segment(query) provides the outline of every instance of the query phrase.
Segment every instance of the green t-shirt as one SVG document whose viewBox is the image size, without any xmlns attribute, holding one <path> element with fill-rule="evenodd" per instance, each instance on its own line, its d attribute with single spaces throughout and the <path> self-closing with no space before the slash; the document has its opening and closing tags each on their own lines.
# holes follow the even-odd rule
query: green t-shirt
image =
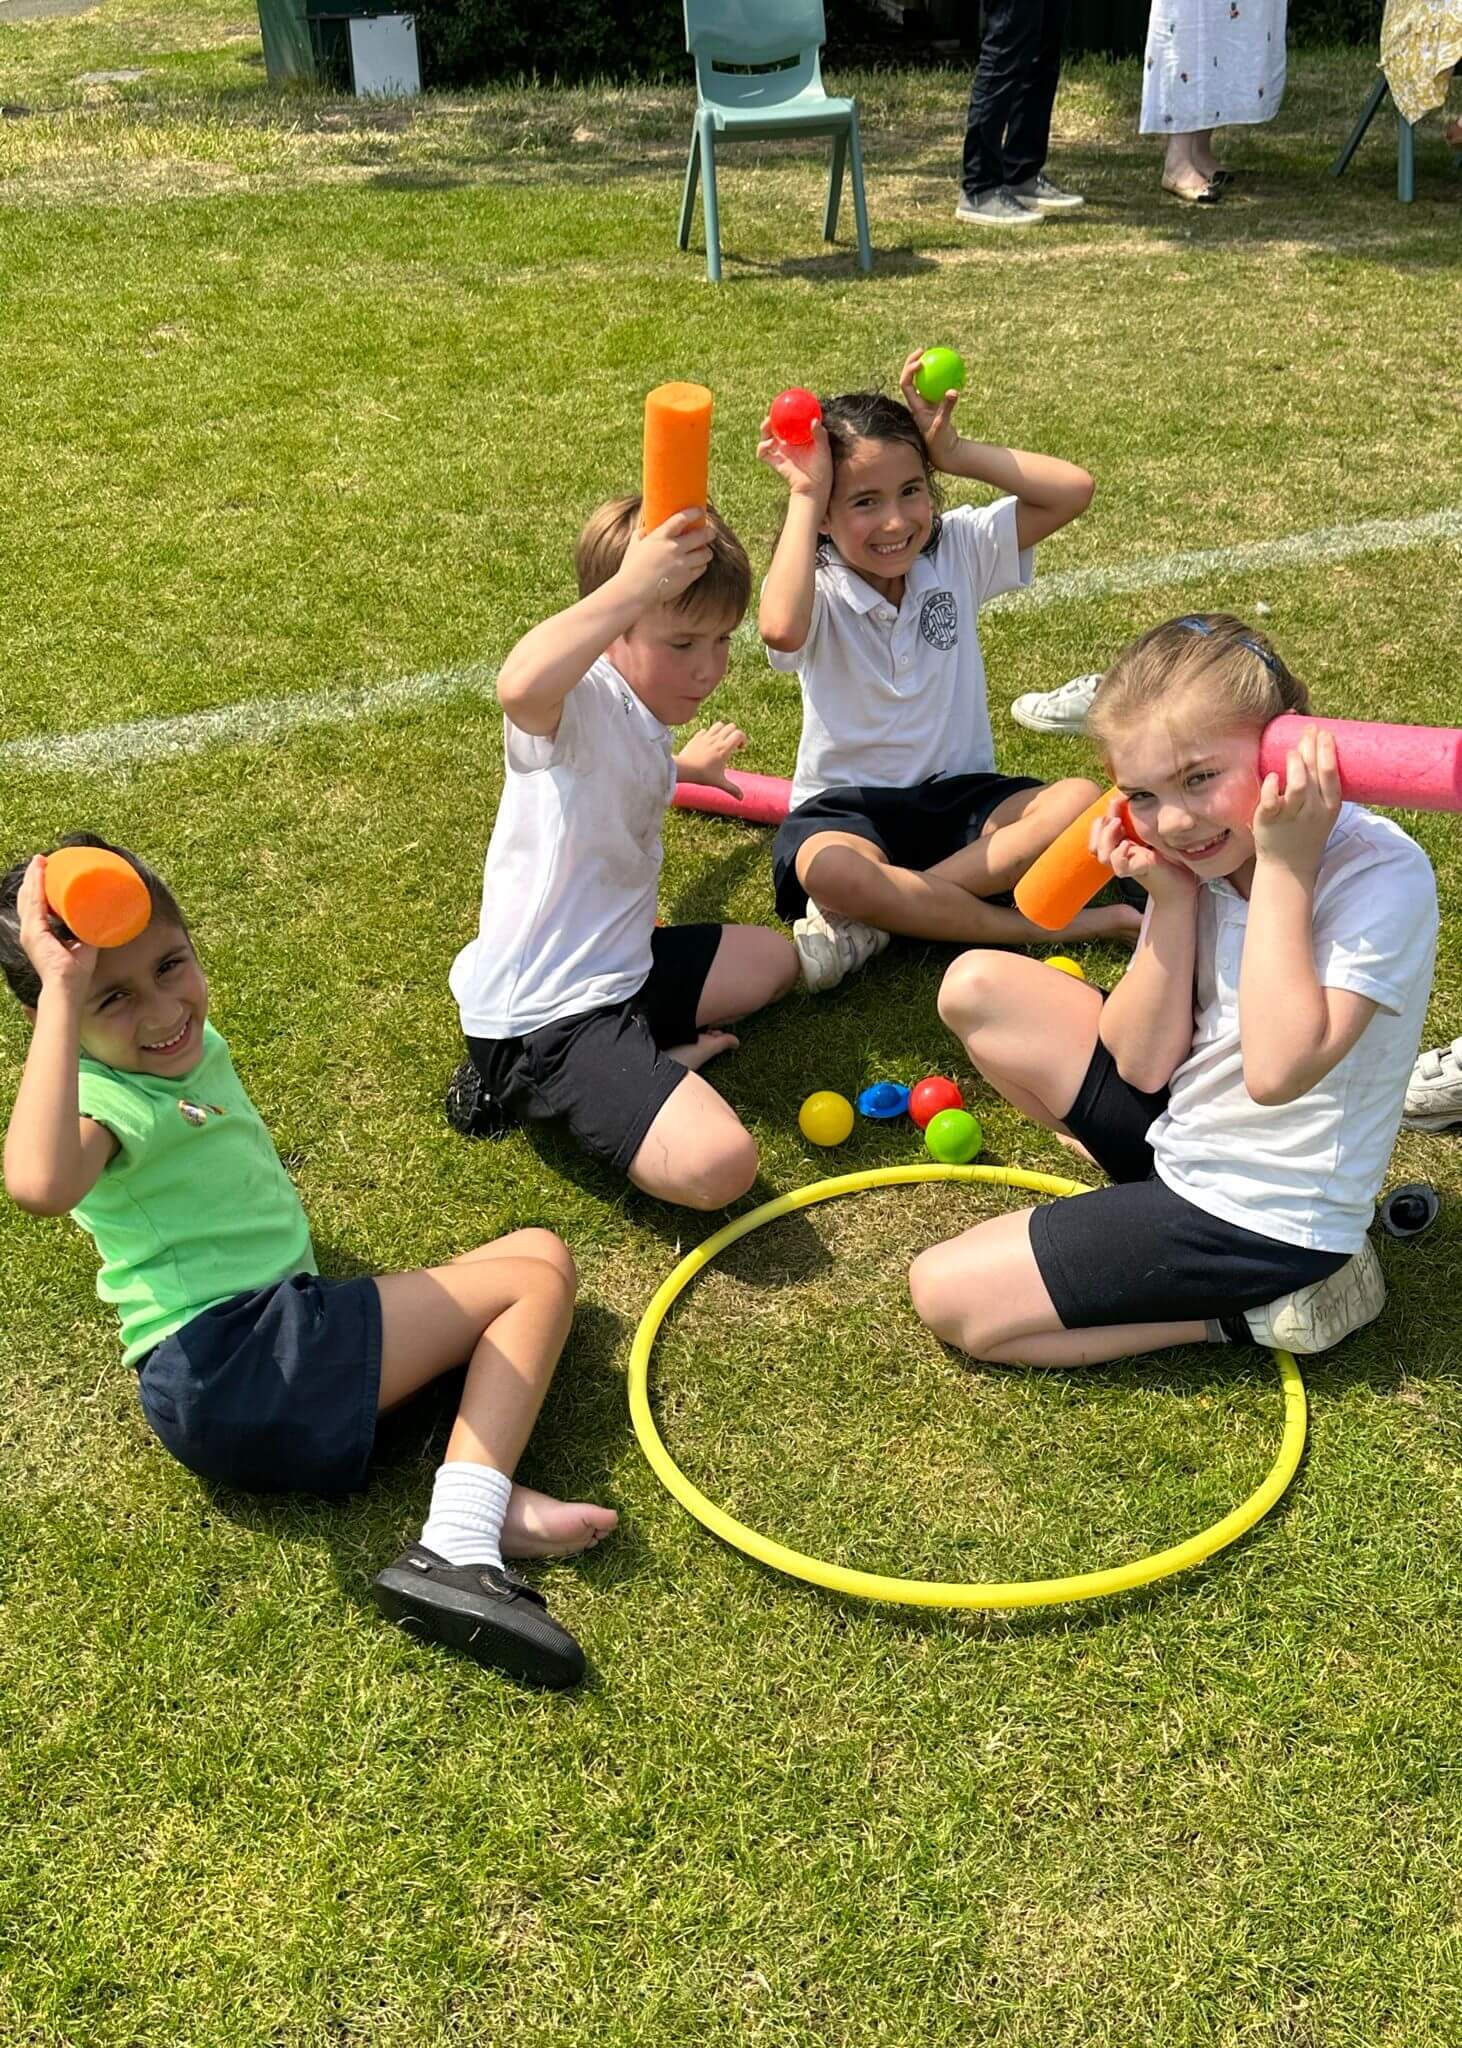
<svg viewBox="0 0 1462 2048">
<path fill-rule="evenodd" d="M 125 1360 L 129 1365 L 201 1312 L 237 1294 L 266 1287 L 294 1273 L 317 1271 L 304 1211 L 262 1121 L 241 1084 L 222 1036 L 205 1023 L 203 1057 L 189 1073 L 176 1079 L 121 1072 L 83 1057 L 80 1064 L 80 1113 L 109 1129 L 120 1147 L 72 1216 L 95 1241 L 102 1262 L 96 1292 L 119 1311 Z"/>
</svg>

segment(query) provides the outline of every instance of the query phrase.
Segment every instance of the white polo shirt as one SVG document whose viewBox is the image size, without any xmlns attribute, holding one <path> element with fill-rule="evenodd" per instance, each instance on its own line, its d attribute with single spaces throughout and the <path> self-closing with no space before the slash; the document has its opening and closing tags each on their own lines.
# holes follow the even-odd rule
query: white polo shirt
<svg viewBox="0 0 1462 2048">
<path fill-rule="evenodd" d="M 1355 1046 L 1314 1089 L 1293 1103 L 1267 1107 L 1253 1102 L 1243 1080 L 1238 1014 L 1238 987 L 1250 905 L 1227 881 L 1207 881 L 1200 889 L 1193 1048 L 1171 1079 L 1168 1107 L 1148 1130 L 1158 1175 L 1176 1194 L 1208 1213 L 1284 1243 L 1333 1252 L 1354 1252 L 1362 1246 L 1400 1124 L 1406 1088 L 1423 1029 L 1433 970 L 1438 919 L 1435 877 L 1424 852 L 1392 821 L 1345 803 L 1324 851 L 1314 898 L 1313 957 L 1321 986 L 1355 992 L 1379 1005 Z"/>
<path fill-rule="evenodd" d="M 558 729 L 552 739 L 526 734 L 504 718 L 505 782 L 486 857 L 479 933 L 455 959 L 449 979 L 466 1036 L 486 1039 L 517 1038 L 552 1022 L 629 998 L 649 975 L 662 852 L 661 824 L 676 783 L 670 731 L 648 710 L 610 661 L 602 657 L 566 697 Z"/>
<path fill-rule="evenodd" d="M 767 649 L 772 667 L 799 676 L 803 699 L 803 720 L 791 795 L 793 807 L 828 788 L 846 784 L 910 789 L 933 776 L 994 771 L 995 759 L 976 616 L 982 602 L 1033 581 L 1034 552 L 1017 548 L 1015 498 L 1007 497 L 985 507 L 958 506 L 944 515 L 938 547 L 918 557 L 908 573 L 901 603 L 896 607 L 846 564 L 835 550 L 817 566 L 810 630 L 802 647 L 791 654 Z"/>
</svg>

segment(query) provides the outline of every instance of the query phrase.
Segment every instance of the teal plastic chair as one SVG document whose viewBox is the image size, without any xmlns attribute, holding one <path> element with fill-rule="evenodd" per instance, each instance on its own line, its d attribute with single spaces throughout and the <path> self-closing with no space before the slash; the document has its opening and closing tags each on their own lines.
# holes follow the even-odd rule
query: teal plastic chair
<svg viewBox="0 0 1462 2048">
<path fill-rule="evenodd" d="M 845 165 L 850 169 L 857 231 L 859 267 L 866 273 L 872 266 L 856 102 L 826 95 L 820 75 L 820 50 L 826 35 L 822 0 L 684 0 L 687 47 L 695 60 L 698 101 L 685 179 L 678 244 L 687 249 L 698 178 L 703 181 L 707 266 L 710 282 L 722 277 L 716 174 L 717 139 L 765 140 L 812 134 L 830 134 L 834 143 L 824 222 L 824 240 L 834 240 Z"/>
</svg>

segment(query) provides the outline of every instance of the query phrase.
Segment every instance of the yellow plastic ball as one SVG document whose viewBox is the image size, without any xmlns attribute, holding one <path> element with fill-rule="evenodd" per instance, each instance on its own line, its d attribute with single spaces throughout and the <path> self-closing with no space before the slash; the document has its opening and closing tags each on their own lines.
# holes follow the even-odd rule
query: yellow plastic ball
<svg viewBox="0 0 1462 2048">
<path fill-rule="evenodd" d="M 811 1142 L 822 1147 L 836 1147 L 847 1139 L 853 1129 L 854 1115 L 852 1104 L 842 1095 L 833 1091 L 818 1091 L 809 1096 L 801 1106 L 798 1119 L 802 1134 Z"/>
<path fill-rule="evenodd" d="M 1050 956 L 1043 961 L 1045 965 L 1079 980 L 1085 981 L 1086 977 L 1083 967 L 1074 959 L 1068 956 Z"/>
</svg>

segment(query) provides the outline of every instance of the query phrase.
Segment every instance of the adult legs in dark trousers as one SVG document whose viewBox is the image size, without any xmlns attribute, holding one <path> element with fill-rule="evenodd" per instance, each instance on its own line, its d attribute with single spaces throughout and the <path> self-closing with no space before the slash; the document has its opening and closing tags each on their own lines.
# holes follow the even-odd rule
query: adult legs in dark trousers
<svg viewBox="0 0 1462 2048">
<path fill-rule="evenodd" d="M 963 157 L 962 196 L 956 217 L 994 225 L 1036 225 L 1046 212 L 1070 210 L 1083 202 L 1078 195 L 1060 191 L 1044 174 L 1068 0 L 984 0 L 981 50 L 971 90 Z"/>
</svg>

